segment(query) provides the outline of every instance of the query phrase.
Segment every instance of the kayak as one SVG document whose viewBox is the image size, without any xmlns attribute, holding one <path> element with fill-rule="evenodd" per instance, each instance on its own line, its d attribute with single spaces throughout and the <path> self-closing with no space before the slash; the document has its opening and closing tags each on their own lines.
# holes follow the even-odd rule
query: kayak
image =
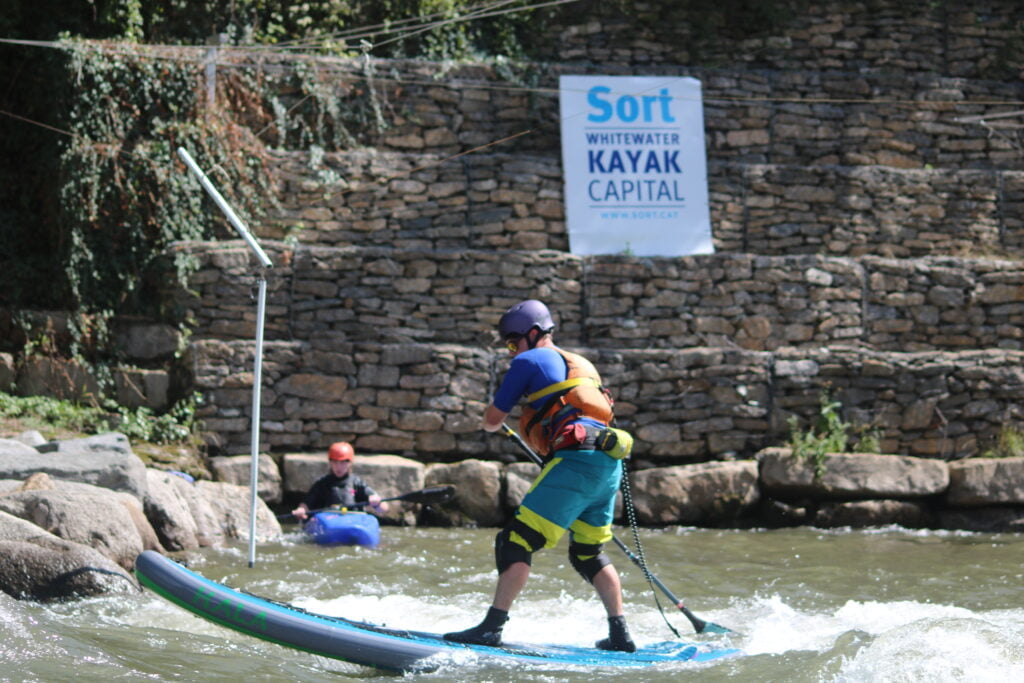
<svg viewBox="0 0 1024 683">
<path fill-rule="evenodd" d="M 513 664 L 624 667 L 634 668 L 679 662 L 700 663 L 736 654 L 739 650 L 678 642 L 665 642 L 643 647 L 632 653 L 604 651 L 593 648 L 566 645 L 518 644 L 506 643 L 499 647 L 453 643 L 436 634 L 390 628 L 343 618 L 316 614 L 297 607 L 241 592 L 205 578 L 155 551 L 146 550 L 136 558 L 135 574 L 142 584 L 164 598 L 201 617 L 247 635 L 318 655 L 369 667 L 400 672 L 423 672 L 435 670 L 446 663 L 462 663 L 475 660 L 498 660 Z"/>
<path fill-rule="evenodd" d="M 372 514 L 359 511 L 330 511 L 316 512 L 305 524 L 304 529 L 318 545 L 354 545 L 374 547 L 380 542 L 380 531 L 378 519 Z"/>
</svg>

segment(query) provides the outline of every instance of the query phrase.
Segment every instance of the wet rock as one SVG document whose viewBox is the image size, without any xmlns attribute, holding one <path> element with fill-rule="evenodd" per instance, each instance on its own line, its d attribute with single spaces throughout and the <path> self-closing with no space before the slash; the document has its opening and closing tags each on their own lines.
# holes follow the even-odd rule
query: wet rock
<svg viewBox="0 0 1024 683">
<path fill-rule="evenodd" d="M 129 571 L 133 567 L 135 557 L 145 548 L 161 549 L 155 533 L 143 513 L 142 504 L 131 495 L 75 482 L 49 482 L 50 487 L 46 488 L 43 480 L 47 475 L 40 473 L 27 480 L 21 489 L 0 496 L 0 509 L 30 522 L 62 539 L 90 546 Z"/>
<path fill-rule="evenodd" d="M 200 547 L 198 528 L 187 501 L 192 494 L 191 489 L 194 485 L 181 476 L 160 470 L 147 469 L 148 491 L 144 504 L 145 513 L 160 541 L 166 549 L 173 551 L 194 549 Z"/>
<path fill-rule="evenodd" d="M 927 505 L 919 502 L 891 500 L 867 500 L 824 504 L 818 511 L 813 520 L 814 526 L 826 528 L 837 527 L 849 527 L 858 528 L 897 525 L 908 528 L 925 528 L 930 526 L 934 521 Z"/>
<path fill-rule="evenodd" d="M 938 523 L 941 528 L 950 529 L 957 529 L 980 532 L 1000 532 L 1019 533 L 1024 532 L 1024 507 L 1020 506 L 1012 507 L 986 507 L 967 509 L 948 509 L 938 512 Z"/>
<path fill-rule="evenodd" d="M 57 600 L 137 590 L 138 586 L 133 577 L 118 565 L 91 547 L 58 538 L 28 521 L 0 511 L 0 590 L 18 599 Z"/>
</svg>

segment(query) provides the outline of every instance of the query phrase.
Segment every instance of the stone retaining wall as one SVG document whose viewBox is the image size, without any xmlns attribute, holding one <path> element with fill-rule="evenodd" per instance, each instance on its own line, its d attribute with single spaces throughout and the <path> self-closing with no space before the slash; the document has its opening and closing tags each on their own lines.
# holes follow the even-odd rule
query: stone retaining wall
<svg viewBox="0 0 1024 683">
<path fill-rule="evenodd" d="M 907 260 L 866 257 L 855 259 L 807 255 L 783 257 L 719 254 L 674 258 L 641 258 L 621 256 L 579 257 L 557 252 L 465 251 L 422 252 L 379 248 L 286 247 L 278 242 L 264 245 L 277 265 L 269 274 L 266 338 L 312 340 L 323 335 L 339 335 L 348 340 L 399 341 L 488 345 L 494 342 L 493 329 L 502 312 L 520 299 L 541 297 L 555 312 L 561 342 L 607 348 L 679 348 L 699 346 L 736 346 L 755 350 L 847 343 L 894 351 L 1024 347 L 1024 267 L 1019 262 L 953 258 Z M 255 333 L 255 310 L 250 297 L 254 282 L 248 250 L 238 242 L 177 244 L 200 264 L 187 289 L 167 293 L 200 338 L 252 339 Z"/>
<path fill-rule="evenodd" d="M 789 416 L 796 415 L 805 425 L 818 418 L 820 395 L 826 391 L 843 404 L 845 417 L 857 425 L 878 429 L 883 451 L 947 459 L 977 453 L 994 441 L 1001 427 L 1020 421 L 1024 396 L 1024 352 L 976 351 L 957 353 L 887 353 L 851 348 L 802 350 L 790 348 L 769 352 L 699 348 L 680 350 L 583 350 L 595 363 L 613 390 L 619 422 L 637 436 L 636 457 L 647 466 L 749 456 L 759 449 L 786 441 Z M 475 457 L 487 460 L 516 458 L 514 446 L 501 437 L 481 432 L 478 420 L 505 366 L 503 355 L 468 346 L 355 342 L 327 333 L 308 342 L 270 342 L 265 347 L 261 445 L 270 450 L 323 452 L 335 440 L 351 440 L 359 451 L 385 452 L 438 461 Z M 223 453 L 245 453 L 250 448 L 253 342 L 198 340 L 191 344 L 189 358 L 196 388 L 206 396 L 200 413 L 212 444 Z"/>
<path fill-rule="evenodd" d="M 672 66 L 645 67 L 645 76 L 694 77 L 702 82 L 708 160 L 805 166 L 878 165 L 902 168 L 1024 169 L 1018 120 L 1002 118 L 1024 99 L 1024 83 L 1017 81 L 982 81 L 938 76 L 847 71 L 762 71 Z M 293 116 L 306 116 L 311 130 L 345 126 L 350 138 L 336 143 L 344 147 L 451 155 L 491 144 L 496 152 L 547 155 L 560 148 L 558 77 L 563 74 L 636 75 L 633 67 L 602 65 L 532 64 L 506 67 L 479 64 L 438 65 L 432 62 L 374 60 L 374 87 L 367 86 L 365 65 L 354 59 L 263 55 L 255 62 L 250 52 L 224 49 L 221 59 L 227 69 L 245 67 L 277 77 L 292 75 L 299 66 L 319 76 L 318 86 L 331 100 L 335 112 L 381 112 L 367 121 L 331 121 L 332 112 L 311 106 L 296 108 Z M 280 104 L 287 112 L 309 99 L 301 87 L 281 85 Z M 276 138 L 274 129 L 261 136 L 269 145 L 286 148 L 297 141 Z"/>
<path fill-rule="evenodd" d="M 1018 256 L 1024 254 L 1024 221 L 1021 217 L 1024 173 L 1013 171 L 928 170 L 873 167 L 807 167 L 711 162 L 707 171 L 712 234 L 716 251 L 782 255 L 801 253 L 911 257 L 959 254 Z M 501 154 L 479 154 L 441 165 L 442 155 L 357 151 L 312 156 L 301 152 L 275 152 L 273 169 L 280 183 L 279 207 L 255 229 L 264 239 L 291 239 L 321 246 L 384 246 L 414 250 L 479 249 L 570 250 L 564 215 L 562 172 L 560 158 Z"/>
<path fill-rule="evenodd" d="M 768 12 L 778 15 L 777 24 L 760 26 L 760 34 L 751 38 L 732 38 L 729 26 L 717 26 L 701 34 L 701 24 L 688 19 L 682 3 L 631 2 L 623 12 L 614 2 L 589 6 L 585 23 L 580 23 L 576 10 L 571 6 L 545 28 L 550 61 L 628 64 L 647 67 L 652 64 L 741 64 L 750 69 L 807 69 L 890 70 L 936 72 L 977 79 L 1018 72 L 1024 67 L 1021 56 L 1011 48 L 1024 16 L 1024 8 L 1012 0 L 999 0 L 981 3 L 945 3 L 922 0 L 895 0 L 868 2 L 832 0 L 802 4 L 790 17 L 778 3 L 767 3 Z"/>
</svg>

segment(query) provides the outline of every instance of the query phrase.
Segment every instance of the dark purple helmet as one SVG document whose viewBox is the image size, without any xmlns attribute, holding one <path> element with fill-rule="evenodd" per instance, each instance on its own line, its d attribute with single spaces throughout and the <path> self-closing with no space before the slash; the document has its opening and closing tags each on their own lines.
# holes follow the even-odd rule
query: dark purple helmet
<svg viewBox="0 0 1024 683">
<path fill-rule="evenodd" d="M 519 303 L 508 309 L 500 319 L 498 329 L 502 339 L 513 337 L 525 336 L 531 329 L 536 328 L 545 333 L 552 331 L 555 326 L 548 309 L 541 301 L 531 299 Z"/>
</svg>

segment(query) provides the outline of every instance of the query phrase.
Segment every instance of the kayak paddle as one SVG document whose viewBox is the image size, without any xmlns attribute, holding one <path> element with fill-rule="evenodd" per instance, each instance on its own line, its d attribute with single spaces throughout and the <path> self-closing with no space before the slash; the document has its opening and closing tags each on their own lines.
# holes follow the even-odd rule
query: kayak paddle
<svg viewBox="0 0 1024 683">
<path fill-rule="evenodd" d="M 666 596 L 690 621 L 696 633 L 732 633 L 732 630 L 714 623 L 703 620 L 696 616 L 684 605 L 683 601 L 676 597 L 644 564 L 626 545 L 613 535 L 612 540 L 626 555 L 631 561 L 639 567 Z M 543 467 L 543 461 L 522 438 L 519 434 L 512 429 L 508 424 L 503 422 L 502 427 L 505 434 L 516 442 L 517 444 L 532 461 L 539 466 Z"/>
<path fill-rule="evenodd" d="M 455 487 L 450 485 L 427 488 L 392 497 L 382 498 L 380 502 L 395 501 L 424 504 L 434 504 L 446 502 L 451 499 L 455 492 Z M 327 507 L 308 511 L 307 516 L 319 512 L 329 511 L 336 508 Z M 363 502 L 345 506 L 347 508 L 367 507 L 369 502 Z M 283 519 L 292 516 L 291 513 L 285 513 L 276 516 Z"/>
</svg>

